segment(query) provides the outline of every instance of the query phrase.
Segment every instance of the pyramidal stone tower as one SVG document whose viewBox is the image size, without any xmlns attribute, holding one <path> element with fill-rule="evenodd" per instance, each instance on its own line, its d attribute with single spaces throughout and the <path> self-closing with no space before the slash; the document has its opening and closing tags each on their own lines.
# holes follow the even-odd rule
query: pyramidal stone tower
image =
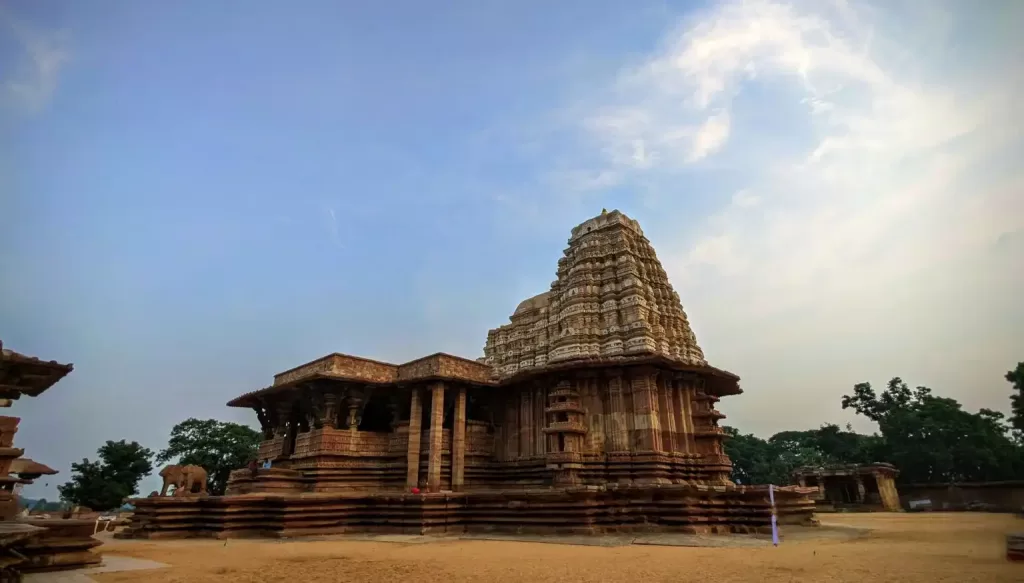
<svg viewBox="0 0 1024 583">
<path fill-rule="evenodd" d="M 511 400 L 510 408 L 497 414 L 502 423 L 495 435 L 499 460 L 544 460 L 555 484 L 632 483 L 729 484 L 731 464 L 722 447 L 724 432 L 718 423 L 724 416 L 713 407 L 722 396 L 740 394 L 737 376 L 708 365 L 690 326 L 682 305 L 653 249 L 637 222 L 618 211 L 604 212 L 574 228 L 549 291 L 521 302 L 511 317 L 510 323 L 489 331 L 481 362 L 491 367 L 493 376 Z"/>
<path fill-rule="evenodd" d="M 624 357 L 657 356 L 683 365 L 700 366 L 707 365 L 677 294 L 673 289 L 653 248 L 636 221 L 616 210 L 602 213 L 572 229 L 568 245 L 558 263 L 557 276 L 549 291 L 519 303 L 508 324 L 489 331 L 483 361 L 493 367 L 500 378 L 507 378 L 528 370 L 576 360 Z"/>
</svg>

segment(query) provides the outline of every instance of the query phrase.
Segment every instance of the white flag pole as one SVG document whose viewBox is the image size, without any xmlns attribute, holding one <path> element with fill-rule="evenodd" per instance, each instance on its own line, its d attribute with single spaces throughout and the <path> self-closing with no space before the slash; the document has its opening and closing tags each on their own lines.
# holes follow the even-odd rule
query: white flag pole
<svg viewBox="0 0 1024 583">
<path fill-rule="evenodd" d="M 774 485 L 769 485 L 769 493 L 771 509 L 771 517 L 772 541 L 774 546 L 778 546 L 779 540 L 777 521 L 777 515 L 774 494 Z"/>
</svg>

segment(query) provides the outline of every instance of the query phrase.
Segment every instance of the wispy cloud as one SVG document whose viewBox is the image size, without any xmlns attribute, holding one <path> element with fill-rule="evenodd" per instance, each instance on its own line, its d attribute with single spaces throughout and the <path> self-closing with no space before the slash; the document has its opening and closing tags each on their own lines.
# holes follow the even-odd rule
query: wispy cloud
<svg viewBox="0 0 1024 583">
<path fill-rule="evenodd" d="M 33 113 L 41 110 L 47 106 L 57 88 L 61 71 L 70 59 L 70 53 L 67 47 L 66 36 L 63 32 L 45 31 L 34 27 L 20 20 L 5 10 L 0 9 L 0 34 L 9 38 L 18 49 L 18 54 L 11 60 L 12 68 L 1 80 L 4 100 Z"/>
<path fill-rule="evenodd" d="M 327 209 L 328 227 L 330 239 L 333 245 L 339 249 L 344 248 L 341 241 L 339 228 L 335 211 L 333 207 L 328 207 Z"/>
<path fill-rule="evenodd" d="M 725 357 L 755 345 L 786 351 L 814 349 L 806 339 L 844 336 L 833 349 L 850 350 L 850 343 L 872 346 L 863 314 L 906 296 L 917 300 L 885 314 L 889 325 L 926 320 L 951 310 L 981 310 L 967 298 L 950 307 L 950 294 L 987 293 L 986 311 L 1008 306 L 1013 293 L 1024 293 L 1024 272 L 1004 276 L 996 288 L 983 289 L 995 264 L 984 258 L 1008 247 L 997 242 L 1024 228 L 1024 170 L 1008 152 L 1024 155 L 1024 130 L 1018 116 L 1024 79 L 1007 55 L 1023 54 L 1024 40 L 1001 39 L 986 67 L 957 70 L 945 58 L 954 42 L 947 38 L 956 19 L 943 12 L 943 4 L 904 2 L 895 11 L 841 0 L 739 0 L 721 3 L 688 19 L 664 38 L 659 50 L 626 69 L 576 106 L 580 148 L 580 168 L 562 172 L 584 191 L 616 186 L 617 191 L 661 192 L 655 211 L 662 216 L 691 212 L 687 192 L 716 182 L 701 175 L 705 162 L 728 171 L 741 190 L 722 197 L 716 210 L 704 216 L 686 215 L 687 229 L 674 229 L 655 241 L 664 265 L 696 319 L 725 335 L 757 326 L 747 339 L 730 338 Z M 915 361 L 935 346 L 955 344 L 956 330 L 945 330 L 908 348 L 903 361 Z M 757 380 L 786 384 L 786 380 L 765 375 Z"/>
<path fill-rule="evenodd" d="M 986 84 L 959 88 L 952 84 L 914 81 L 923 64 L 909 63 L 896 38 L 880 38 L 872 19 L 876 14 L 842 2 L 781 3 L 770 0 L 746 0 L 721 4 L 669 34 L 658 53 L 621 74 L 605 97 L 581 122 L 581 129 L 600 143 L 604 163 L 584 176 L 622 175 L 650 180 L 733 147 L 737 174 L 746 178 L 761 204 L 758 213 L 750 212 L 752 198 L 736 197 L 704 225 L 702 238 L 686 240 L 673 260 L 676 273 L 691 275 L 697 264 L 736 273 L 741 269 L 755 271 L 782 286 L 799 286 L 815 273 L 845 271 L 899 229 L 916 228 L 922 237 L 943 237 L 942 241 L 926 238 L 908 244 L 906 260 L 940 257 L 927 246 L 950 241 L 934 224 L 901 225 L 935 204 L 948 209 L 957 195 L 955 184 L 1015 136 L 1001 129 L 1012 120 L 1013 89 L 993 78 Z M 793 120 L 811 127 L 810 142 L 801 145 L 796 136 L 776 135 L 776 140 L 801 147 L 747 157 L 742 141 L 758 134 L 757 129 L 734 123 L 732 112 L 749 88 L 786 87 L 777 93 L 793 97 L 794 107 L 766 99 L 759 108 L 806 112 L 804 120 Z M 971 223 L 976 238 L 988 238 L 980 220 Z M 971 196 L 989 196 L 988 187 Z M 1007 215 L 1005 229 L 1017 225 Z M 956 253 L 948 244 L 942 253 Z"/>
</svg>

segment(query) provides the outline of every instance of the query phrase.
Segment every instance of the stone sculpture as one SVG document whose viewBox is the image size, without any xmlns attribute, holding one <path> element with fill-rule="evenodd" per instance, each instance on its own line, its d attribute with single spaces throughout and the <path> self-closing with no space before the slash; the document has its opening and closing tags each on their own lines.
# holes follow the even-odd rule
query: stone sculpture
<svg viewBox="0 0 1024 583">
<path fill-rule="evenodd" d="M 160 496 L 166 496 L 169 486 L 174 486 L 173 496 L 180 497 L 194 495 L 205 495 L 207 491 L 207 473 L 205 469 L 196 465 L 167 465 L 159 474 L 163 479 L 163 484 Z"/>
</svg>

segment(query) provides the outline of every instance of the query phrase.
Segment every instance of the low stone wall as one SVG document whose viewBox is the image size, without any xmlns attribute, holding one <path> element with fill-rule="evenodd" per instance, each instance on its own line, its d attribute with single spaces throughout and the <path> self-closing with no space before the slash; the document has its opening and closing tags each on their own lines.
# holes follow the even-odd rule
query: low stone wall
<svg viewBox="0 0 1024 583">
<path fill-rule="evenodd" d="M 126 538 L 239 537 L 249 536 L 286 537 L 360 532 L 413 534 L 484 532 L 599 534 L 604 532 L 667 531 L 698 533 L 765 532 L 770 528 L 770 506 L 766 487 L 676 485 L 656 487 L 603 488 L 587 487 L 574 489 L 426 494 L 350 494 L 248 495 L 194 498 L 149 498 L 132 501 L 137 506 L 129 527 L 117 536 Z M 811 490 L 789 487 L 775 492 L 780 524 L 811 524 L 814 506 L 809 497 Z"/>
<path fill-rule="evenodd" d="M 960 511 L 1021 512 L 1024 507 L 1024 481 L 1002 481 L 1000 482 L 987 482 L 944 484 L 913 484 L 899 485 L 900 502 L 904 509 L 912 510 L 910 502 L 929 500 L 931 510 Z"/>
<path fill-rule="evenodd" d="M 44 571 L 70 569 L 95 565 L 101 563 L 101 556 L 91 550 L 103 543 L 92 537 L 97 523 L 92 520 L 70 519 L 41 519 L 35 518 L 20 521 L 33 526 L 44 527 L 45 531 L 25 542 L 16 544 L 12 547 L 27 559 L 18 566 L 18 570 L 26 573 Z"/>
</svg>

